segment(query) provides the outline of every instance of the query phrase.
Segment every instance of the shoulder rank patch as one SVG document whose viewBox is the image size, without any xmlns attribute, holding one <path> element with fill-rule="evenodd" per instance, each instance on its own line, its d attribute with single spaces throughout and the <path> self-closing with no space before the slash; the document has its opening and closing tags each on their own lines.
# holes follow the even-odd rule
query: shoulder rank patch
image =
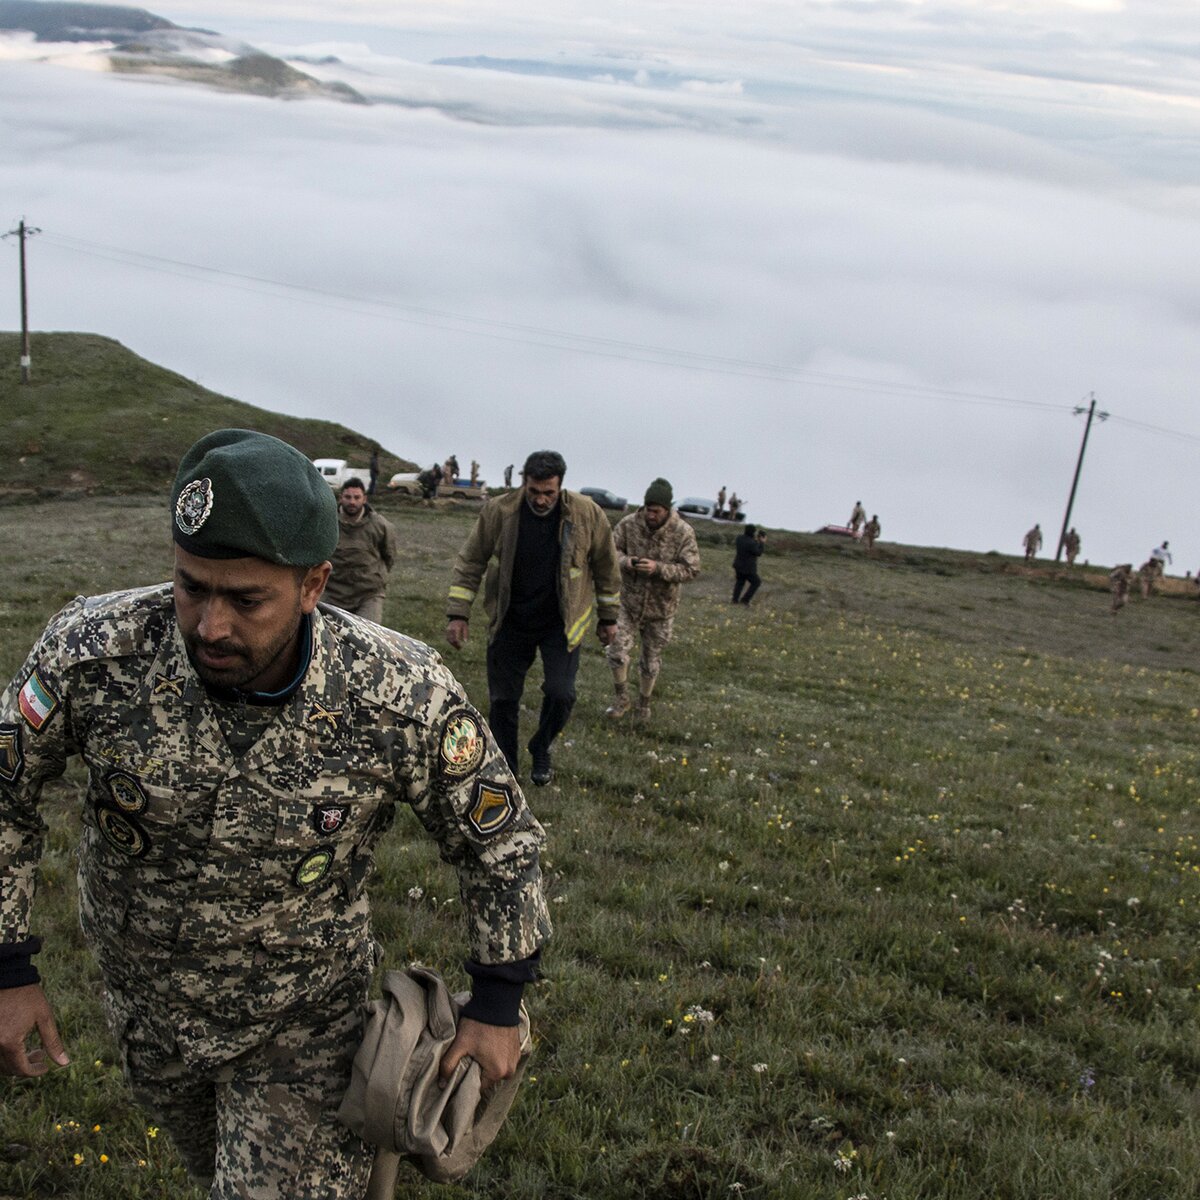
<svg viewBox="0 0 1200 1200">
<path fill-rule="evenodd" d="M 120 770 L 111 772 L 103 779 L 117 809 L 127 814 L 136 814 L 141 812 L 147 807 L 148 799 L 139 781 L 128 773 Z"/>
<path fill-rule="evenodd" d="M 472 793 L 472 806 L 468 814 L 469 825 L 482 837 L 491 837 L 505 829 L 515 816 L 516 810 L 512 792 L 508 785 L 500 782 L 477 780 Z"/>
<path fill-rule="evenodd" d="M 299 886 L 307 888 L 315 884 L 323 878 L 331 868 L 334 858 L 334 851 L 327 849 L 323 849 L 306 855 L 298 864 L 293 875 L 294 882 Z"/>
<path fill-rule="evenodd" d="M 440 764 L 443 775 L 453 778 L 464 778 L 477 770 L 483 760 L 485 752 L 484 737 L 477 718 L 472 711 L 466 708 L 457 708 L 450 713 L 444 726 L 439 749 Z"/>
<path fill-rule="evenodd" d="M 0 723 L 0 779 L 10 784 L 17 783 L 23 771 L 24 759 L 21 743 L 21 726 L 13 723 Z"/>
<path fill-rule="evenodd" d="M 175 518 L 177 526 L 184 534 L 193 535 L 203 526 L 212 511 L 214 495 L 211 479 L 206 477 L 201 479 L 194 480 L 182 489 L 177 500 L 175 508 Z"/>
<path fill-rule="evenodd" d="M 150 845 L 149 839 L 139 824 L 130 817 L 119 811 L 98 805 L 96 812 L 97 822 L 101 832 L 110 845 L 131 857 L 139 858 L 145 855 Z"/>
<path fill-rule="evenodd" d="M 18 699 L 19 708 L 25 720 L 35 732 L 39 732 L 48 721 L 59 706 L 59 699 L 40 676 L 39 672 L 35 669 L 21 690 Z"/>
<path fill-rule="evenodd" d="M 321 804 L 314 807 L 313 814 L 313 823 L 317 833 L 323 836 L 328 836 L 337 832 L 345 823 L 349 816 L 350 806 L 346 804 Z"/>
</svg>

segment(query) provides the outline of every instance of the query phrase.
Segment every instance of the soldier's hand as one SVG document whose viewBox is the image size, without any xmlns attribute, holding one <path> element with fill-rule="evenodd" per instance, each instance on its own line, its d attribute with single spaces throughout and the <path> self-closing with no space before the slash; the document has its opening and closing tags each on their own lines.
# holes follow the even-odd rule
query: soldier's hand
<svg viewBox="0 0 1200 1200">
<path fill-rule="evenodd" d="M 640 558 L 635 560 L 635 570 L 638 574 L 647 575 L 654 575 L 658 565 L 656 560 Z"/>
<path fill-rule="evenodd" d="M 444 1054 L 438 1075 L 443 1084 L 449 1079 L 458 1063 L 465 1055 L 473 1058 L 480 1066 L 482 1083 L 485 1090 L 514 1074 L 520 1059 L 520 1039 L 518 1027 L 488 1025 L 468 1018 L 464 1018 L 460 1021 L 456 1037 Z"/>
<path fill-rule="evenodd" d="M 467 620 L 461 619 L 451 619 L 448 623 L 446 631 L 446 637 L 451 646 L 456 649 L 461 649 L 467 642 L 469 634 L 469 624 Z"/>
<path fill-rule="evenodd" d="M 56 1027 L 51 1009 L 40 984 L 36 983 L 16 988 L 0 990 L 0 1073 L 29 1077 L 41 1075 L 49 1071 L 50 1061 L 65 1067 L 70 1061 Z M 36 1029 L 41 1045 L 27 1051 L 25 1042 Z"/>
<path fill-rule="evenodd" d="M 615 640 L 617 627 L 615 623 L 608 624 L 599 624 L 597 627 L 597 636 L 602 645 L 607 646 L 611 645 Z"/>
</svg>

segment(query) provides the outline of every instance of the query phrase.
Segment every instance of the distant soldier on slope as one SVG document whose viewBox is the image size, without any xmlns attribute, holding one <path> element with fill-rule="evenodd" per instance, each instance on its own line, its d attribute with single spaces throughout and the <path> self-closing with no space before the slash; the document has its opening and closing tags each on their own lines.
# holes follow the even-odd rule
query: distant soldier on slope
<svg viewBox="0 0 1200 1200">
<path fill-rule="evenodd" d="M 873 551 L 874 544 L 881 532 L 881 525 L 877 515 L 872 515 L 871 519 L 865 525 L 863 531 L 863 540 L 865 541 L 868 552 Z"/>
<path fill-rule="evenodd" d="M 1081 547 L 1081 538 L 1073 526 L 1064 537 L 1063 545 L 1067 560 L 1069 566 L 1073 565 Z"/>
<path fill-rule="evenodd" d="M 848 525 L 852 532 L 857 535 L 858 531 L 866 521 L 866 513 L 861 501 L 856 501 L 849 520 Z"/>
<path fill-rule="evenodd" d="M 1031 562 L 1042 547 L 1043 539 L 1040 523 L 1035 523 L 1034 527 L 1025 534 L 1023 540 L 1025 562 Z"/>
<path fill-rule="evenodd" d="M 1114 615 L 1126 604 L 1133 573 L 1132 562 L 1116 566 L 1109 574 L 1110 589 L 1112 596 L 1111 611 Z"/>
</svg>

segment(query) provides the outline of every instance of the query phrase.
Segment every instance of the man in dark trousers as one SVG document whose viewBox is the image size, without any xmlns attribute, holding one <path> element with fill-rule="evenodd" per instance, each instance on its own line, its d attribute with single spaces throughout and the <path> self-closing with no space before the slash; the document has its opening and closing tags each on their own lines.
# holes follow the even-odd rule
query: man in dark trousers
<svg viewBox="0 0 1200 1200">
<path fill-rule="evenodd" d="M 754 525 L 748 525 L 743 533 L 739 534 L 735 543 L 735 557 L 733 565 L 736 577 L 731 601 L 748 605 L 762 582 L 758 573 L 758 558 L 764 553 L 766 537 L 765 531 L 759 529 Z"/>
<path fill-rule="evenodd" d="M 518 718 L 526 674 L 539 652 L 544 668 L 543 697 L 538 728 L 529 742 L 533 784 L 544 787 L 552 779 L 551 745 L 569 718 L 574 702 L 580 645 L 595 613 L 598 619 L 597 637 L 606 648 L 615 636 L 620 600 L 620 572 L 611 527 L 603 511 L 588 497 L 561 488 L 566 466 L 561 454 L 541 450 L 529 456 L 522 471 L 522 487 L 488 502 L 457 558 L 447 603 L 447 639 L 456 650 L 467 643 L 470 609 L 486 572 L 484 603 L 489 619 L 487 666 L 492 731 L 514 774 L 518 763 Z"/>
</svg>

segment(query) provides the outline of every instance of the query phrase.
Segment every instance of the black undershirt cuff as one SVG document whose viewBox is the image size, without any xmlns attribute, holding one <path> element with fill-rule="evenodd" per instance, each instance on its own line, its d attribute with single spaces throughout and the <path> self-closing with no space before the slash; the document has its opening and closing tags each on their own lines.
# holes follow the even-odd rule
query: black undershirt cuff
<svg viewBox="0 0 1200 1200">
<path fill-rule="evenodd" d="M 512 963 L 484 964 L 469 960 L 463 964 L 472 981 L 472 996 L 459 1015 L 486 1024 L 500 1026 L 515 1026 L 519 1024 L 519 1010 L 525 986 L 539 978 L 540 949 L 532 956 Z"/>
<path fill-rule="evenodd" d="M 30 937 L 19 942 L 11 943 L 0 943 L 0 991 L 39 983 L 41 976 L 30 959 L 42 949 L 41 937 Z"/>
</svg>

